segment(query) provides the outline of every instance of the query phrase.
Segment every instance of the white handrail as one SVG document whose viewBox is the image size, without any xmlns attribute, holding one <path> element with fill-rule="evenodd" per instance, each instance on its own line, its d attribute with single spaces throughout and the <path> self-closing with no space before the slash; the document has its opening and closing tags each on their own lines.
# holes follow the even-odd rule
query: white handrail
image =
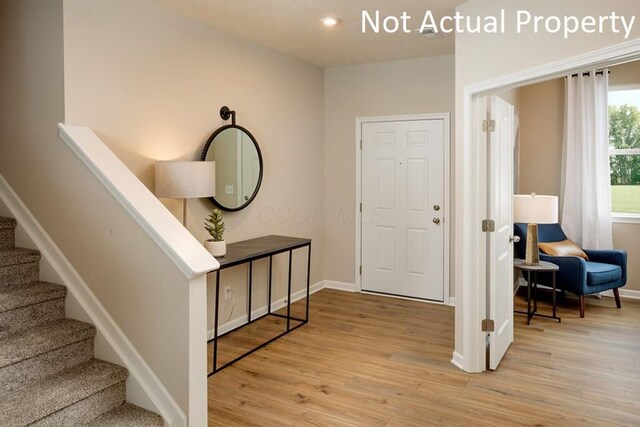
<svg viewBox="0 0 640 427">
<path fill-rule="evenodd" d="M 176 265 L 189 280 L 219 268 L 219 263 L 189 232 L 115 155 L 91 129 L 84 127 L 70 126 L 59 122 L 60 136 L 89 169 L 103 184 L 115 198 Z"/>
</svg>

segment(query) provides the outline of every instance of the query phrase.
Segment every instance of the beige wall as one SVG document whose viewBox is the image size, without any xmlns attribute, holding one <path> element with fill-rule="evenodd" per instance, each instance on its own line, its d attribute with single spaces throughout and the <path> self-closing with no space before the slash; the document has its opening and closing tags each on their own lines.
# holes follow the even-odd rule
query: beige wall
<svg viewBox="0 0 640 427">
<path fill-rule="evenodd" d="M 356 180 L 355 172 L 356 144 L 355 118 L 360 117 L 450 112 L 453 116 L 454 104 L 454 56 L 437 57 L 372 64 L 327 68 L 325 72 L 325 201 L 327 209 L 325 237 L 325 276 L 327 280 L 355 283 L 355 202 Z"/>
<path fill-rule="evenodd" d="M 560 195 L 560 186 L 564 116 L 564 79 L 561 78 L 523 87 L 519 89 L 520 105 L 520 132 L 519 185 L 518 192 L 522 194 L 530 193 Z"/>
<path fill-rule="evenodd" d="M 510 104 L 514 106 L 515 113 L 519 113 L 520 105 L 520 93 L 518 89 L 509 89 L 496 93 L 495 95 L 501 98 Z"/>
<path fill-rule="evenodd" d="M 538 66 L 625 42 L 623 35 L 606 32 L 602 34 L 576 34 L 565 40 L 562 34 L 533 33 L 529 30 L 520 34 L 515 34 L 515 28 L 511 24 L 513 20 L 508 20 L 507 34 L 479 34 L 459 33 L 456 37 L 456 56 L 459 81 L 459 87 Z M 640 13 L 640 4 L 635 0 L 603 0 L 589 1 L 586 8 L 584 0 L 565 0 L 561 2 L 554 0 L 469 0 L 457 9 L 462 13 L 473 16 L 499 15 L 500 9 L 505 9 L 511 17 L 519 9 L 528 10 L 537 15 L 547 16 L 554 15 L 571 15 L 581 17 L 588 15 L 610 15 L 613 9 L 619 14 L 634 15 Z M 640 26 L 636 23 L 630 37 L 632 39 L 640 37 Z"/>
<path fill-rule="evenodd" d="M 635 85 L 640 84 L 640 61 L 635 61 L 615 66 L 610 68 L 609 83 L 610 86 L 616 86 Z"/>
<path fill-rule="evenodd" d="M 616 86 L 635 85 L 640 84 L 640 61 L 634 61 L 612 67 L 610 67 L 609 84 L 611 86 Z"/>
<path fill-rule="evenodd" d="M 613 241 L 615 249 L 621 249 L 627 251 L 628 256 L 627 273 L 628 281 L 627 286 L 623 289 L 640 292 L 640 264 L 638 261 L 640 258 L 640 224 L 635 224 L 613 223 Z"/>
<path fill-rule="evenodd" d="M 185 414 L 189 414 L 189 309 L 198 309 L 197 300 L 192 307 L 188 281 L 166 255 L 139 226 L 58 136 L 57 123 L 65 120 L 64 107 L 63 44 L 63 2 L 53 1 L 0 2 L 0 53 L 2 60 L 0 132 L 0 172 L 89 286 L 95 295 L 181 407 Z M 97 340 L 95 354 L 114 362 L 120 362 L 102 346 L 106 343 Z M 140 403 L 128 390 L 128 398 Z"/>
<path fill-rule="evenodd" d="M 541 83 L 520 88 L 521 111 L 520 168 L 520 193 L 530 193 L 560 195 L 562 150 L 564 122 L 564 79 L 560 78 Z M 640 256 L 640 224 L 613 223 L 614 248 L 628 251 L 629 257 L 628 285 L 625 289 L 640 291 L 640 263 L 634 262 L 636 254 Z M 640 84 L 640 60 L 610 68 L 610 86 Z"/>
<path fill-rule="evenodd" d="M 198 159 L 203 145 L 211 133 L 224 123 L 217 113 L 224 104 L 237 112 L 237 123 L 247 128 L 258 140 L 264 159 L 264 175 L 261 190 L 252 204 L 241 212 L 225 213 L 226 241 L 233 242 L 271 233 L 313 238 L 312 284 L 323 278 L 324 137 L 324 82 L 323 69 L 234 37 L 146 0 L 66 0 L 65 5 L 65 102 L 67 123 L 87 126 L 93 129 L 128 167 L 151 189 L 153 181 L 153 165 L 156 160 Z M 221 322 L 241 317 L 245 312 L 246 269 L 241 267 L 223 273 L 224 285 L 231 284 L 236 295 L 235 299 L 222 302 Z M 202 222 L 213 205 L 206 199 L 189 201 L 189 229 L 201 242 L 208 238 Z M 256 293 L 254 297 L 254 310 L 266 303 L 264 262 L 256 266 Z M 274 270 L 276 281 L 275 299 L 284 297 L 286 288 L 285 259 L 279 256 Z M 301 251 L 295 259 L 294 291 L 302 288 L 306 278 L 305 254 Z M 165 200 L 177 217 L 181 216 L 180 205 L 177 201 Z M 213 285 L 209 286 L 209 301 L 212 306 Z M 209 328 L 213 323 L 211 306 Z"/>
</svg>

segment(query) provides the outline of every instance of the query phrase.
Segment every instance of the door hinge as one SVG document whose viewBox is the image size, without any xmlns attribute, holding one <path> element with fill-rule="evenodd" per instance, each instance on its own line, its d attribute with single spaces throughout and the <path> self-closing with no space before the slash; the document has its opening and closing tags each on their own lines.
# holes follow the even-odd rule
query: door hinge
<svg viewBox="0 0 640 427">
<path fill-rule="evenodd" d="M 363 209 L 362 201 L 361 203 L 360 201 L 359 208 L 360 213 L 362 213 Z"/>
<path fill-rule="evenodd" d="M 360 148 L 362 151 L 363 147 L 363 141 L 361 138 L 360 143 Z"/>
<path fill-rule="evenodd" d="M 495 232 L 495 222 L 496 221 L 487 219 L 482 221 L 482 231 L 485 232 Z"/>
<path fill-rule="evenodd" d="M 484 132 L 494 132 L 496 124 L 495 125 L 495 120 L 483 120 L 482 128 Z"/>
<path fill-rule="evenodd" d="M 493 320 L 489 319 L 483 319 L 482 322 L 481 327 L 483 332 L 494 332 L 495 330 L 495 324 Z"/>
<path fill-rule="evenodd" d="M 359 274 L 362 275 L 362 266 L 359 266 Z"/>
</svg>

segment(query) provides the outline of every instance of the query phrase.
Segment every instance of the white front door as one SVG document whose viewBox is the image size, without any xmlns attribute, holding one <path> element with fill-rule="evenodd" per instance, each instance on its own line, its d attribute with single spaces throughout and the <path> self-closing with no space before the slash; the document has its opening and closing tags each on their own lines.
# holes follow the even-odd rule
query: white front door
<svg viewBox="0 0 640 427">
<path fill-rule="evenodd" d="M 440 119 L 370 122 L 362 123 L 362 209 L 361 240 L 362 290 L 439 301 L 444 301 L 444 220 L 444 173 L 445 119 Z"/>
<path fill-rule="evenodd" d="M 494 231 L 487 234 L 489 240 L 488 269 L 488 315 L 494 322 L 494 331 L 489 333 L 489 361 L 490 369 L 496 369 L 513 340 L 513 250 L 512 237 L 513 231 L 512 208 L 513 187 L 514 131 L 514 107 L 499 97 L 487 97 L 489 116 L 494 122 L 494 130 L 488 129 L 488 205 L 487 212 L 488 218 L 494 221 Z"/>
</svg>

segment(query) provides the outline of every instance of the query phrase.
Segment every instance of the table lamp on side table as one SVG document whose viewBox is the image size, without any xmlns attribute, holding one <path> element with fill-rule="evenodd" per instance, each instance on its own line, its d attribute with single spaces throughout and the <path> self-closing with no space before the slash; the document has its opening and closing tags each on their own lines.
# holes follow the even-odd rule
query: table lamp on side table
<svg viewBox="0 0 640 427">
<path fill-rule="evenodd" d="M 538 195 L 534 193 L 528 195 L 513 195 L 513 213 L 515 222 L 527 223 L 527 237 L 525 261 L 526 265 L 539 265 L 538 224 L 552 224 L 558 222 L 558 196 Z"/>
</svg>

